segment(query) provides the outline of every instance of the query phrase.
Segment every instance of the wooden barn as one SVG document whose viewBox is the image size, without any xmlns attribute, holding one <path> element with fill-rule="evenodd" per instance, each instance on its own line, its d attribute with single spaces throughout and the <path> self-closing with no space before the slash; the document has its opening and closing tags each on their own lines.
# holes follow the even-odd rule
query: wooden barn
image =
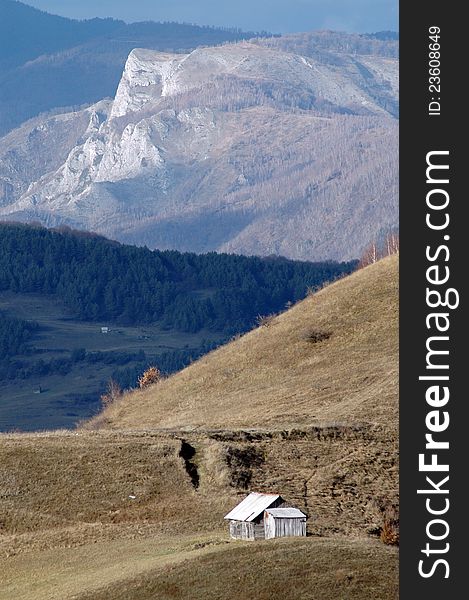
<svg viewBox="0 0 469 600">
<path fill-rule="evenodd" d="M 230 521 L 229 527 L 231 538 L 247 540 L 266 539 L 281 537 L 306 536 L 306 515 L 296 508 L 286 507 L 284 501 L 280 495 L 264 494 L 252 492 L 223 518 Z"/>
</svg>

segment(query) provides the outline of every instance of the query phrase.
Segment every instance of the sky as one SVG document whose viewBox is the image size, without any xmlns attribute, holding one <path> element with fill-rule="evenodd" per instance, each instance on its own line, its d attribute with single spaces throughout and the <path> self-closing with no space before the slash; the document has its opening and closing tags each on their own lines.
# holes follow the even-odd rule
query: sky
<svg viewBox="0 0 469 600">
<path fill-rule="evenodd" d="M 129 22 L 146 20 L 187 22 L 205 25 L 236 27 L 253 31 L 269 31 L 275 33 L 306 31 L 316 29 L 328 29 L 352 32 L 372 32 L 398 29 L 398 0 L 204 0 L 25 0 L 25 3 L 51 13 L 74 18 L 113 17 Z"/>
</svg>

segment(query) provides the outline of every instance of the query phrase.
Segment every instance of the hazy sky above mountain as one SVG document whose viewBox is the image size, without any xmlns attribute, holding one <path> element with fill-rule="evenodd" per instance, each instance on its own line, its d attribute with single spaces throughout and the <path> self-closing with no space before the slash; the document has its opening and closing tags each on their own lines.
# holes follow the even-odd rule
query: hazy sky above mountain
<svg viewBox="0 0 469 600">
<path fill-rule="evenodd" d="M 52 13 L 74 18 L 115 17 L 129 22 L 146 20 L 163 21 L 180 21 L 202 24 L 238 27 L 247 30 L 282 32 L 305 31 L 315 29 L 328 29 L 361 32 L 373 32 L 381 30 L 398 30 L 398 0 L 204 0 L 115 0 L 28 0 L 24 3 Z"/>
</svg>

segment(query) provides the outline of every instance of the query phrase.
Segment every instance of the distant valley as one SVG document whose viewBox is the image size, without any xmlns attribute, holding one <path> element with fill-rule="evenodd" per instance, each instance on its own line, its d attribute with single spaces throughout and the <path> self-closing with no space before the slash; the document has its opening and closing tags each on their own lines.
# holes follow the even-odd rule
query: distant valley
<svg viewBox="0 0 469 600">
<path fill-rule="evenodd" d="M 73 427 L 80 419 L 89 417 L 100 409 L 100 397 L 111 379 L 122 389 L 136 387 L 138 377 L 151 365 L 157 365 L 164 375 L 176 371 L 230 338 L 255 326 L 259 317 L 280 311 L 326 282 L 345 275 L 355 268 L 356 263 L 304 263 L 275 258 L 265 259 L 213 254 L 200 256 L 175 252 L 151 252 L 147 249 L 124 246 L 97 236 L 65 230 L 49 231 L 40 227 L 0 224 L 0 431 L 15 429 L 28 430 Z"/>
</svg>

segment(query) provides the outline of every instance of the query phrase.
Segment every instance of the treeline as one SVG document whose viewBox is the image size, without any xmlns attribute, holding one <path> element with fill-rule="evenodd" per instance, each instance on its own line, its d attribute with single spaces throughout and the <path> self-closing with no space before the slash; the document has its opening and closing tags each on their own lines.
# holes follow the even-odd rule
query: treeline
<svg viewBox="0 0 469 600">
<path fill-rule="evenodd" d="M 0 291 L 7 290 L 18 293 L 40 293 L 57 295 L 79 319 L 126 324 L 160 322 L 164 327 L 194 333 L 205 328 L 215 330 L 228 335 L 251 328 L 259 314 L 278 312 L 289 302 L 293 302 L 305 296 L 308 288 L 314 288 L 351 272 L 357 266 L 355 261 L 344 263 L 322 262 L 299 262 L 276 258 L 262 258 L 212 253 L 201 255 L 171 251 L 151 251 L 146 248 L 121 245 L 101 237 L 69 230 L 50 230 L 40 227 L 12 224 L 0 224 Z"/>
<path fill-rule="evenodd" d="M 232 112 L 256 106 L 269 106 L 280 110 L 293 111 L 298 109 L 305 110 L 312 110 L 317 107 L 317 115 L 326 112 L 339 112 L 339 108 L 318 98 L 310 91 L 301 86 L 290 85 L 285 82 L 273 82 L 252 78 L 242 78 L 238 76 L 221 75 L 214 78 L 207 84 L 202 87 L 162 99 L 160 103 L 162 108 L 168 107 L 178 112 L 200 106 L 217 110 Z"/>
<path fill-rule="evenodd" d="M 15 346 L 10 345 L 0 357 L 0 381 L 26 380 L 54 375 L 67 376 L 76 365 L 86 370 L 89 365 L 101 364 L 115 366 L 111 378 L 117 382 L 122 389 L 135 388 L 139 376 L 151 365 L 157 364 L 162 374 L 168 375 L 183 368 L 199 357 L 213 349 L 221 343 L 210 342 L 203 340 L 197 348 L 186 348 L 164 352 L 150 357 L 142 350 L 135 352 L 109 351 L 88 351 L 84 349 L 75 349 L 68 356 L 46 360 L 40 358 L 34 361 L 22 359 L 14 356 L 25 352 L 29 354 L 37 355 L 38 351 L 24 344 L 29 338 L 29 334 L 24 339 L 23 343 Z M 11 327 L 6 333 L 7 337 L 12 331 Z"/>
<path fill-rule="evenodd" d="M 132 352 L 109 351 L 105 352 L 101 351 L 88 352 L 84 349 L 76 349 L 67 356 L 46 360 L 40 358 L 34 361 L 29 360 L 25 361 L 15 357 L 13 352 L 2 360 L 0 358 L 0 380 L 16 380 L 14 379 L 26 380 L 32 377 L 42 377 L 57 374 L 63 376 L 67 375 L 77 363 L 81 363 L 84 368 L 88 365 L 100 363 L 107 365 L 114 365 L 118 366 L 126 365 L 131 362 L 139 361 L 144 364 L 147 358 L 143 350 L 131 353 Z M 40 354 L 34 347 L 27 348 L 28 354 L 35 356 Z"/>
<path fill-rule="evenodd" d="M 113 371 L 111 378 L 122 390 L 135 388 L 139 377 L 150 367 L 156 365 L 163 375 L 168 375 L 183 369 L 197 359 L 223 343 L 223 341 L 215 342 L 210 342 L 204 341 L 196 348 L 188 348 L 164 352 L 149 360 L 143 361 L 131 366 L 123 368 L 119 368 Z"/>
<path fill-rule="evenodd" d="M 0 311 L 0 364 L 11 356 L 24 353 L 28 351 L 28 343 L 32 335 L 38 328 L 38 323 L 26 321 L 20 319 L 8 317 Z"/>
<path fill-rule="evenodd" d="M 380 32 L 373 34 L 346 33 L 333 31 L 313 31 L 295 34 L 286 34 L 280 37 L 256 40 L 260 45 L 308 56 L 327 62 L 338 59 L 325 53 L 359 55 L 370 55 L 397 58 L 399 50 L 396 35 L 392 32 Z"/>
</svg>

